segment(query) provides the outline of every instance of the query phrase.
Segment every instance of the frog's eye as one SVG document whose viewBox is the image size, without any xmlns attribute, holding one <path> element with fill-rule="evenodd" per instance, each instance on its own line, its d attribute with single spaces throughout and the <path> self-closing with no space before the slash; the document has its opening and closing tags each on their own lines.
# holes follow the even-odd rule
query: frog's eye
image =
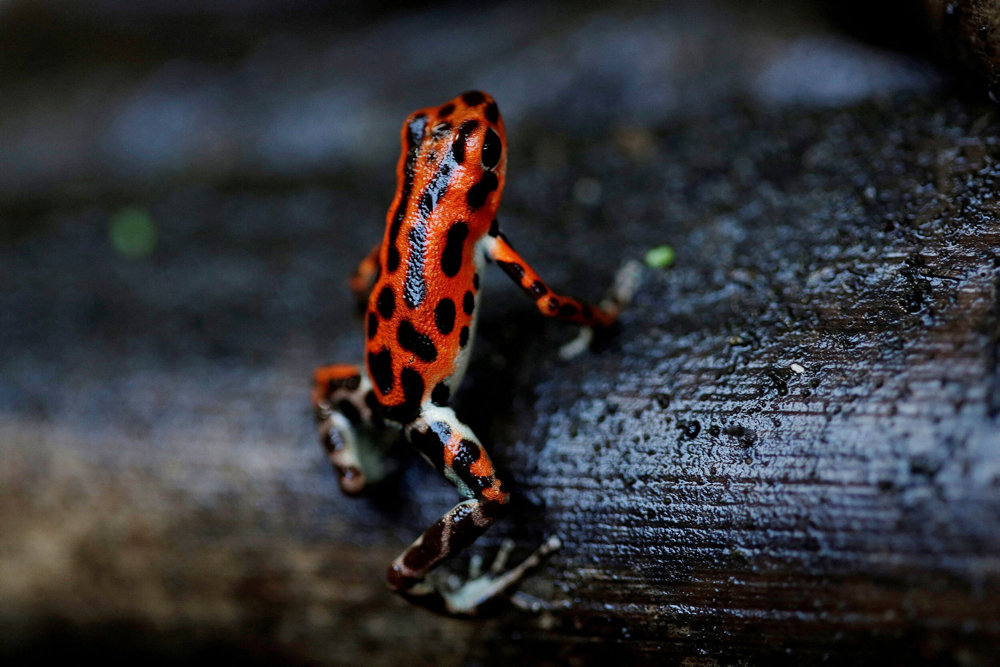
<svg viewBox="0 0 1000 667">
<path fill-rule="evenodd" d="M 489 169 L 496 167 L 500 160 L 502 151 L 502 145 L 499 137 L 493 129 L 487 129 L 483 143 L 482 154 L 482 163 L 484 168 Z"/>
</svg>

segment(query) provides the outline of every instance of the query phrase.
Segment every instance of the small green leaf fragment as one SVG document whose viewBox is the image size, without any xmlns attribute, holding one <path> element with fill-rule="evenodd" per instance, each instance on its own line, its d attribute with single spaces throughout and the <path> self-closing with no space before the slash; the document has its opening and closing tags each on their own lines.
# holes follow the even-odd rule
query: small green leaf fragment
<svg viewBox="0 0 1000 667">
<path fill-rule="evenodd" d="M 675 251 L 673 247 L 667 244 L 663 244 L 650 249 L 645 256 L 645 262 L 649 267 L 659 269 L 667 268 L 672 265 L 675 259 Z"/>
<path fill-rule="evenodd" d="M 155 247 L 157 239 L 157 229 L 148 211 L 138 207 L 124 207 L 112 214 L 109 220 L 109 241 L 116 252 L 123 257 L 130 259 L 140 259 L 149 255 Z"/>
</svg>

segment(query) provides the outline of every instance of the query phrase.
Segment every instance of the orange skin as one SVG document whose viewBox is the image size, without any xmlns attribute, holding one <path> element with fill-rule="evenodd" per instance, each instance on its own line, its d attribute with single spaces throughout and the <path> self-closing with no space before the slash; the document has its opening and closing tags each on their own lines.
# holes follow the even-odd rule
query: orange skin
<svg viewBox="0 0 1000 667">
<path fill-rule="evenodd" d="M 384 269 L 371 290 L 367 328 L 366 358 L 379 403 L 388 407 L 408 403 L 415 408 L 430 400 L 432 390 L 462 368 L 459 359 L 471 336 L 475 309 L 463 308 L 470 292 L 476 298 L 477 243 L 487 234 L 495 217 L 505 180 L 506 165 L 505 128 L 491 97 L 481 95 L 469 99 L 478 103 L 470 106 L 461 96 L 446 105 L 418 110 L 408 117 L 401 130 L 402 151 L 397 167 L 398 188 L 387 215 L 386 233 L 379 250 L 379 265 Z M 397 329 L 407 320 L 419 336 L 429 338 L 434 350 L 421 339 L 423 356 L 407 350 L 392 354 L 390 391 L 381 391 L 389 382 L 379 383 L 376 355 L 401 348 Z M 404 367 L 417 371 L 424 384 L 419 396 L 405 396 L 401 375 Z M 491 169 L 485 168 L 482 159 L 487 132 L 498 138 L 499 159 Z M 443 299 L 449 299 L 455 313 L 450 327 L 437 327 L 436 309 Z M 394 304 L 390 318 L 382 317 L 388 309 L 379 310 L 378 301 L 391 293 Z M 471 207 L 468 194 L 481 182 L 484 197 Z M 449 247 L 448 234 L 457 223 L 465 223 L 465 233 L 452 231 L 453 241 Z M 423 134 L 419 143 L 410 139 L 411 130 Z M 443 260 L 449 271 L 442 270 Z"/>
<path fill-rule="evenodd" d="M 314 372 L 312 400 L 322 443 L 346 493 L 358 493 L 375 475 L 365 465 L 366 455 L 385 422 L 397 424 L 411 443 L 467 498 L 440 518 L 391 564 L 387 577 L 391 589 L 418 605 L 453 615 L 474 615 L 482 603 L 506 590 L 559 544 L 551 538 L 526 560 L 502 576 L 488 575 L 489 582 L 473 580 L 457 591 L 444 591 L 427 579 L 428 572 L 472 542 L 496 520 L 510 501 L 484 447 L 448 406 L 451 394 L 461 381 L 471 348 L 479 302 L 479 272 L 487 260 L 494 260 L 534 300 L 541 314 L 603 330 L 615 323 L 620 305 L 611 300 L 597 307 L 552 292 L 499 231 L 496 215 L 506 176 L 506 133 L 495 101 L 485 93 L 470 91 L 440 106 L 421 109 L 408 116 L 402 127 L 397 189 L 387 215 L 385 238 L 360 264 L 349 285 L 360 299 L 371 285 L 365 316 L 365 372 L 352 365 L 321 366 Z"/>
</svg>

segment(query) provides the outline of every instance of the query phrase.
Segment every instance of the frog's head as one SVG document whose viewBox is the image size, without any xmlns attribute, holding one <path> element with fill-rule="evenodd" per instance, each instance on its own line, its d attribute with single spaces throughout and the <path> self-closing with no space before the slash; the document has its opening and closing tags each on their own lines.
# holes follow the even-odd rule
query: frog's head
<svg viewBox="0 0 1000 667">
<path fill-rule="evenodd" d="M 444 194 L 445 189 L 453 195 L 461 193 L 464 201 L 456 203 L 468 208 L 468 215 L 492 219 L 500 200 L 505 179 L 506 161 L 506 145 L 505 128 L 496 103 L 490 95 L 477 91 L 469 91 L 440 106 L 424 108 L 413 113 L 404 122 L 401 133 L 402 148 L 399 166 L 400 183 L 411 182 L 414 192 L 426 191 Z"/>
</svg>

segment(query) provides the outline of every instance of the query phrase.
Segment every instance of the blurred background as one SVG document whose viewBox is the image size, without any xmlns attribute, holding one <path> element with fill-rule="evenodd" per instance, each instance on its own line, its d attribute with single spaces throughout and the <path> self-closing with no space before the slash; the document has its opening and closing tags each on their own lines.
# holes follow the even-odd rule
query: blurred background
<svg viewBox="0 0 1000 667">
<path fill-rule="evenodd" d="M 395 552 L 455 499 L 454 492 L 419 465 L 407 465 L 389 499 L 342 499 L 315 443 L 307 403 L 308 374 L 319 362 L 360 360 L 360 334 L 343 281 L 379 236 L 392 191 L 400 122 L 414 108 L 441 103 L 468 88 L 488 91 L 498 100 L 508 128 L 511 160 L 501 222 L 550 283 L 594 300 L 623 256 L 641 256 L 675 229 L 707 263 L 720 251 L 687 236 L 685 205 L 729 195 L 700 187 L 721 162 L 753 192 L 757 175 L 724 147 L 774 142 L 775 126 L 824 123 L 851 109 L 888 137 L 893 106 L 904 99 L 908 113 L 990 115 L 998 69 L 997 6 L 979 2 L 713 2 L 415 4 L 392 2 L 119 0 L 0 1 L 0 576 L 0 654 L 20 660 L 90 655 L 169 662 L 214 657 L 250 663 L 395 664 L 403 651 L 418 663 L 490 662 L 475 638 L 486 632 L 495 647 L 529 633 L 543 646 L 547 621 L 492 621 L 486 628 L 430 617 L 390 597 L 378 579 Z M 479 342 L 463 416 L 492 439 L 531 440 L 537 408 L 524 390 L 567 332 L 511 318 L 528 304 L 498 276 L 491 276 L 485 326 L 497 342 Z M 534 470 L 517 449 L 501 456 L 532 498 Z M 719 155 L 689 153 L 677 136 L 719 148 Z M 537 515 L 518 538 L 527 543 L 546 529 Z M 767 176 L 774 183 L 787 176 L 778 152 Z M 518 332 L 544 341 L 521 351 Z"/>
</svg>

